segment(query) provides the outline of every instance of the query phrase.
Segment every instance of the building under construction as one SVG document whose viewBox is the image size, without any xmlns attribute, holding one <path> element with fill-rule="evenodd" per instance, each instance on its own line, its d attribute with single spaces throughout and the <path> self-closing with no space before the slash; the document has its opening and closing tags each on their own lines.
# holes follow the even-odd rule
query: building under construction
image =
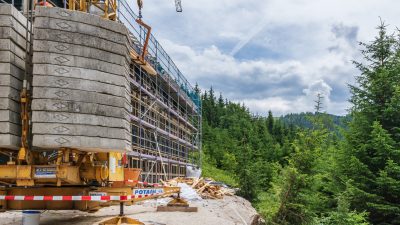
<svg viewBox="0 0 400 225">
<path fill-rule="evenodd" d="M 201 153 L 201 101 L 199 96 L 152 34 L 151 29 L 125 0 L 107 1 L 46 0 L 42 1 L 14 0 L 0 0 L 0 74 L 0 116 L 0 137 L 1 161 L 0 182 L 20 186 L 35 186 L 39 184 L 69 185 L 102 183 L 122 180 L 121 175 L 112 175 L 124 166 L 142 169 L 141 180 L 154 183 L 175 177 L 191 176 L 199 170 Z M 24 177 L 5 175 L 12 166 L 28 166 L 32 174 Z M 78 171 L 78 177 L 60 177 L 60 168 L 66 171 Z"/>
</svg>

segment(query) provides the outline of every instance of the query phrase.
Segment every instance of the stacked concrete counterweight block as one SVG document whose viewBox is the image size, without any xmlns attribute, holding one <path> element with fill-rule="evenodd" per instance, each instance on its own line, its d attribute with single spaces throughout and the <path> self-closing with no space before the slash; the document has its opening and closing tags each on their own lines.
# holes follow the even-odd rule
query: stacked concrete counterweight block
<svg viewBox="0 0 400 225">
<path fill-rule="evenodd" d="M 65 147 L 86 151 L 119 152 L 131 150 L 131 130 L 128 116 L 132 109 L 130 102 L 128 75 L 129 66 L 128 33 L 125 26 L 117 22 L 106 20 L 98 16 L 76 11 L 71 11 L 59 8 L 48 8 L 38 7 L 35 13 L 34 28 L 35 33 L 33 45 L 33 81 L 32 124 L 33 147 L 39 149 L 54 149 Z"/>
<path fill-rule="evenodd" d="M 0 4 L 0 148 L 12 149 L 17 150 L 21 145 L 21 117 L 20 113 L 21 109 L 20 104 L 20 95 L 22 88 L 25 75 L 26 65 L 25 61 L 27 60 L 28 55 L 26 51 L 27 47 L 27 38 L 29 41 L 29 35 L 27 35 L 27 27 L 30 27 L 25 16 L 20 13 L 16 8 L 9 4 Z M 32 77 L 27 77 L 29 81 Z"/>
</svg>

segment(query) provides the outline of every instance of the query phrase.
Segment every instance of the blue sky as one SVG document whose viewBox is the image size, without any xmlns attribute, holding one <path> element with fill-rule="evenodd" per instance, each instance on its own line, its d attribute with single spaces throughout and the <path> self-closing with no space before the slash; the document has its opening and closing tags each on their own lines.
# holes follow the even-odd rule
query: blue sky
<svg viewBox="0 0 400 225">
<path fill-rule="evenodd" d="M 324 95 L 324 110 L 330 113 L 343 115 L 349 107 L 348 100 L 350 96 L 347 85 L 354 84 L 354 76 L 360 73 L 353 67 L 352 60 L 361 60 L 359 41 L 371 41 L 376 33 L 375 27 L 379 24 L 379 16 L 390 25 L 388 30 L 394 30 L 396 26 L 400 26 L 400 1 L 390 0 L 322 0 L 318 1 L 302 0 L 182 0 L 183 13 L 175 13 L 174 0 L 144 0 L 143 19 L 153 27 L 153 32 L 180 69 L 192 84 L 198 83 L 202 89 L 208 89 L 211 85 L 217 92 L 222 92 L 225 98 L 238 102 L 244 102 L 252 112 L 265 115 L 270 109 L 276 116 L 293 112 L 313 111 L 314 103 L 318 92 Z"/>
</svg>

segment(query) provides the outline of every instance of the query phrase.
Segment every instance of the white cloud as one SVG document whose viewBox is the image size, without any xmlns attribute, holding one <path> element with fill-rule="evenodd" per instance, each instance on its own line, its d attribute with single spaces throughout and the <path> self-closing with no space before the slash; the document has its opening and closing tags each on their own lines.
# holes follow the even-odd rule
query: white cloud
<svg viewBox="0 0 400 225">
<path fill-rule="evenodd" d="M 379 22 L 379 15 L 389 22 L 394 23 L 400 20 L 398 12 L 400 2 L 393 0 L 366 0 L 361 3 L 356 0 L 321 1 L 301 0 L 282 1 L 278 0 L 222 0 L 182 1 L 183 14 L 176 14 L 173 1 L 156 0 L 146 3 L 143 13 L 145 21 L 153 26 L 153 32 L 178 66 L 191 83 L 198 82 L 203 89 L 208 89 L 211 85 L 229 99 L 246 103 L 254 113 L 264 114 L 270 109 L 277 115 L 292 112 L 313 111 L 316 91 L 323 92 L 325 97 L 324 109 L 330 113 L 344 114 L 349 106 L 347 102 L 349 95 L 347 84 L 354 82 L 354 76 L 359 73 L 354 67 L 352 60 L 360 60 L 358 41 L 370 41 L 376 33 L 375 27 Z"/>
<path fill-rule="evenodd" d="M 242 37 L 240 41 L 234 46 L 230 53 L 231 56 L 234 56 L 257 35 L 263 30 L 267 23 L 265 19 L 263 19 L 255 26 L 254 26 L 250 32 Z"/>
<path fill-rule="evenodd" d="M 242 102 L 244 103 L 251 109 L 252 109 L 254 113 L 266 112 L 271 109 L 273 109 L 273 114 L 276 115 L 280 115 L 285 114 L 291 112 L 293 112 L 293 102 L 287 100 L 281 97 L 268 97 L 270 98 L 260 99 L 244 99 L 238 102 Z"/>
<path fill-rule="evenodd" d="M 265 114 L 270 109 L 277 115 L 292 112 L 313 111 L 314 101 L 318 93 L 323 94 L 325 98 L 324 105 L 326 110 L 331 113 L 344 114 L 347 107 L 346 98 L 340 102 L 331 100 L 331 93 L 333 89 L 326 81 L 334 82 L 339 79 L 342 83 L 341 86 L 346 86 L 345 81 L 349 79 L 338 76 L 332 76 L 338 73 L 350 73 L 346 70 L 348 62 L 340 56 L 328 54 L 324 57 L 303 62 L 294 60 L 281 62 L 270 60 L 248 60 L 242 61 L 221 52 L 216 46 L 212 46 L 201 51 L 197 52 L 187 46 L 182 46 L 163 39 L 164 46 L 175 58 L 180 68 L 184 74 L 190 74 L 189 79 L 192 83 L 197 81 L 202 89 L 207 89 L 212 85 L 217 92 L 221 91 L 225 97 L 238 102 L 244 102 L 255 113 Z M 343 68 L 344 72 L 337 68 Z M 336 108 L 339 104 L 342 108 Z M 350 70 L 354 70 L 351 66 Z"/>
<path fill-rule="evenodd" d="M 326 97 L 329 97 L 332 90 L 332 88 L 325 82 L 321 79 L 319 80 L 317 80 L 312 83 L 305 89 L 303 89 L 303 93 L 307 95 L 305 96 L 314 96 L 314 97 L 320 94 Z"/>
<path fill-rule="evenodd" d="M 318 80 L 313 83 L 303 90 L 304 95 L 299 95 L 294 98 L 295 99 L 289 100 L 282 97 L 270 97 L 262 99 L 246 99 L 238 100 L 238 102 L 243 102 L 251 109 L 256 113 L 264 113 L 271 109 L 275 115 L 283 115 L 288 113 L 303 112 L 314 112 L 315 101 L 317 100 L 317 96 L 319 93 L 322 97 L 322 111 L 329 111 L 335 114 L 343 114 L 343 109 L 348 107 L 348 103 L 339 102 L 335 102 L 331 100 L 330 96 L 332 88 L 322 80 Z"/>
</svg>

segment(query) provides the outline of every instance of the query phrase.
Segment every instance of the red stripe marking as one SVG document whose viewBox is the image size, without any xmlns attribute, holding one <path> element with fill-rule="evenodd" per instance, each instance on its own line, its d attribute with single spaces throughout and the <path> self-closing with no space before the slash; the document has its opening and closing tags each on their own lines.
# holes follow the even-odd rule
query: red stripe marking
<svg viewBox="0 0 400 225">
<path fill-rule="evenodd" d="M 34 198 L 34 196 L 26 196 L 25 195 L 24 200 L 33 200 Z"/>
<path fill-rule="evenodd" d="M 110 200 L 110 196 L 101 196 L 101 200 Z"/>
<path fill-rule="evenodd" d="M 72 196 L 62 196 L 62 200 L 69 201 L 73 200 L 72 199 Z"/>
<path fill-rule="evenodd" d="M 14 200 L 15 198 L 15 196 L 5 196 L 5 200 Z"/>
<path fill-rule="evenodd" d="M 91 200 L 91 196 L 82 196 L 82 200 L 86 201 L 90 201 Z"/>
<path fill-rule="evenodd" d="M 92 196 L 60 196 L 62 201 L 63 200 L 68 201 L 72 201 L 74 197 L 77 201 L 93 201 Z M 120 201 L 125 201 L 129 199 L 142 198 L 144 198 L 152 196 L 157 196 L 161 194 L 147 194 L 145 195 L 133 195 L 125 196 L 112 196 L 114 197 L 118 197 Z M 38 200 L 49 201 L 50 201 L 54 200 L 54 196 L 23 196 L 23 200 L 29 201 L 34 200 L 35 200 L 35 197 L 38 197 Z M 109 201 L 111 200 L 111 196 L 100 196 L 100 200 L 105 201 Z M 16 196 L 4 196 L 4 200 L 11 200 L 11 201 L 15 200 Z M 170 192 L 165 192 L 168 193 Z"/>
</svg>

